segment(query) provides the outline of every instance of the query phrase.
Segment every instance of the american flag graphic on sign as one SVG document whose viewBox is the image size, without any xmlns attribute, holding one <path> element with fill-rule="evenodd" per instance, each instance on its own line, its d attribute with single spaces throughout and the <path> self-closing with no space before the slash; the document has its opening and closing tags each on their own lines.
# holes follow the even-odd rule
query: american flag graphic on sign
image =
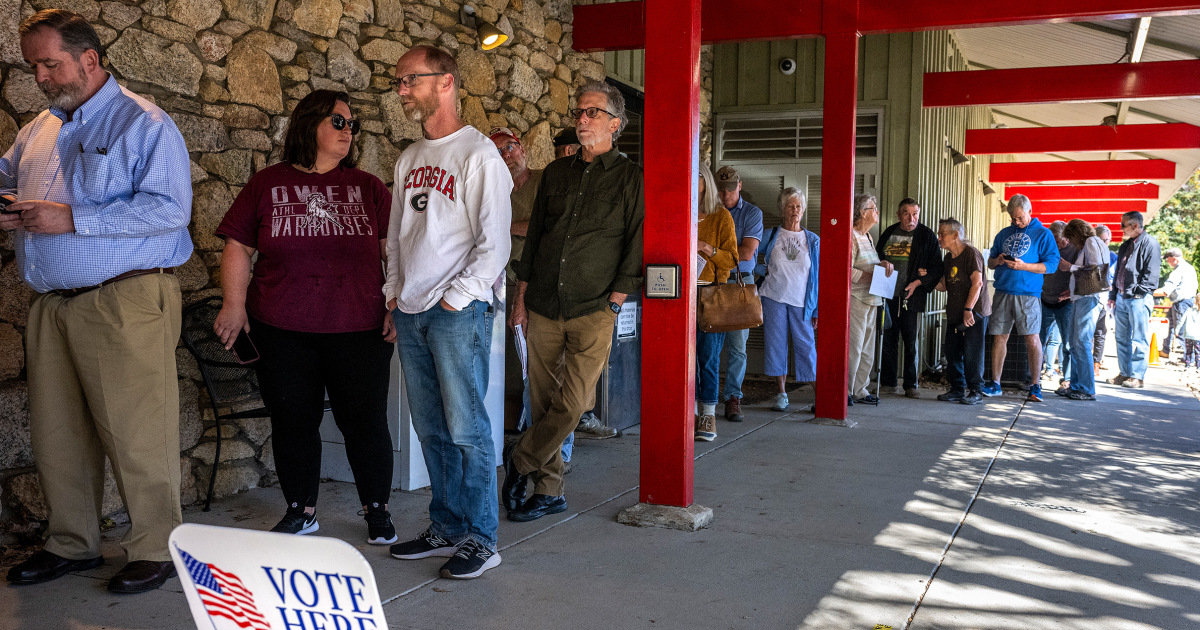
<svg viewBox="0 0 1200 630">
<path fill-rule="evenodd" d="M 214 565 L 203 563 L 181 549 L 177 548 L 200 598 L 210 617 L 218 617 L 230 620 L 240 628 L 248 628 L 256 630 L 270 630 L 270 625 L 256 608 L 253 595 L 236 575 L 221 570 Z"/>
</svg>

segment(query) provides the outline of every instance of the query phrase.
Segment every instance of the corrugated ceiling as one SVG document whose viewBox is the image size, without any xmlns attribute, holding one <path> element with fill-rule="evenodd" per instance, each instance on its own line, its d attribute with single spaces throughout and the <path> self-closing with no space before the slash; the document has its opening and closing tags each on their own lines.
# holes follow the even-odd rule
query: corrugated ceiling
<svg viewBox="0 0 1200 630">
<path fill-rule="evenodd" d="M 974 69 L 1040 67 L 1115 63 L 1125 54 L 1129 33 L 1136 27 L 1137 19 L 1091 23 L 1056 23 L 956 30 L 954 34 L 970 64 Z M 1012 127 L 1097 125 L 1107 116 L 1117 113 L 1117 103 L 1066 103 L 1049 105 L 1000 106 L 993 108 L 998 123 Z M 1200 16 L 1153 17 L 1142 61 L 1162 61 L 1200 58 Z M 1183 122 L 1200 126 L 1200 99 L 1172 99 L 1132 102 L 1124 124 L 1147 124 L 1167 122 Z M 1150 218 L 1161 207 L 1200 165 L 1200 150 L 1186 151 L 1154 151 L 1134 154 L 1118 153 L 1116 159 L 1161 158 L 1178 163 L 1174 182 L 1159 181 L 1163 194 L 1157 202 L 1150 202 Z M 1014 156 L 1017 161 L 1041 161 L 1059 159 L 1082 160 L 1109 159 L 1108 153 L 1067 153 L 1048 156 L 1027 154 Z"/>
</svg>

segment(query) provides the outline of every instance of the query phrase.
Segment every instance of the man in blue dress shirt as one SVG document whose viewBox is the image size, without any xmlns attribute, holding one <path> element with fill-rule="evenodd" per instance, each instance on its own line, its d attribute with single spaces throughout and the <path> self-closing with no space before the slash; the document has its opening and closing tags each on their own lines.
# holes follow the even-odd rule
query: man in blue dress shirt
<svg viewBox="0 0 1200 630">
<path fill-rule="evenodd" d="M 757 263 L 757 249 L 763 236 L 763 213 L 761 209 L 741 197 L 742 183 L 737 170 L 731 166 L 724 166 L 716 172 L 718 195 L 722 203 L 730 212 L 734 221 L 736 239 L 738 243 L 738 275 L 731 274 L 729 282 L 737 283 L 739 274 L 745 282 L 753 282 L 753 271 Z M 728 349 L 728 356 L 723 393 L 720 398 L 725 402 L 725 419 L 734 422 L 741 422 L 744 418 L 739 407 L 743 393 L 741 389 L 745 374 L 747 361 L 746 346 L 749 329 L 725 332 L 725 344 Z"/>
<path fill-rule="evenodd" d="M 31 443 L 50 517 L 45 548 L 8 572 L 11 584 L 33 584 L 103 564 L 98 520 L 104 484 L 104 458 L 108 456 L 132 523 L 121 543 L 129 562 L 108 582 L 109 591 L 133 594 L 157 588 L 174 573 L 166 539 L 180 520 L 179 404 L 175 354 L 181 323 L 181 292 L 173 269 L 189 259 L 193 247 L 187 230 L 192 199 L 187 149 L 175 124 L 161 109 L 120 86 L 100 65 L 101 44 L 95 31 L 82 16 L 63 10 L 43 10 L 21 22 L 21 51 L 51 106 L 20 131 L 15 142 L 0 160 L 0 196 L 13 202 L 0 217 L 0 229 L 11 231 L 20 273 L 37 294 L 31 304 L 26 333 Z"/>
</svg>

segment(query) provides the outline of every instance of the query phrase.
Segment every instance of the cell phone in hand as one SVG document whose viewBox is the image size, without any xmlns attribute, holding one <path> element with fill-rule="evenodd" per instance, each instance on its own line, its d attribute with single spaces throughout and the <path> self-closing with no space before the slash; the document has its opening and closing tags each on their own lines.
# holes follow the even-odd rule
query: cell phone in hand
<svg viewBox="0 0 1200 630">
<path fill-rule="evenodd" d="M 10 210 L 9 207 L 14 201 L 4 197 L 0 197 L 0 214 L 18 214 L 21 212 L 17 210 Z"/>
<path fill-rule="evenodd" d="M 244 329 L 239 331 L 232 347 L 232 351 L 238 363 L 245 365 L 257 361 L 260 357 L 259 353 L 247 333 Z"/>
<path fill-rule="evenodd" d="M 1007 253 L 1003 253 L 1001 257 L 1002 259 L 1010 261 L 1016 261 L 1016 258 L 1015 258 L 1011 255 Z"/>
</svg>

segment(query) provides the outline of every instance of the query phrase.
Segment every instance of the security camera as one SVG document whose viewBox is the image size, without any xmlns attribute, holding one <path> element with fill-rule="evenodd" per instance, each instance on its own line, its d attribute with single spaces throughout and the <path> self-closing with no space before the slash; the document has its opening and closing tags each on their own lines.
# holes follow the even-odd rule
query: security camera
<svg viewBox="0 0 1200 630">
<path fill-rule="evenodd" d="M 794 74 L 796 70 L 796 63 L 794 59 L 790 58 L 784 58 L 780 60 L 778 65 L 779 69 L 783 74 L 788 75 Z"/>
</svg>

